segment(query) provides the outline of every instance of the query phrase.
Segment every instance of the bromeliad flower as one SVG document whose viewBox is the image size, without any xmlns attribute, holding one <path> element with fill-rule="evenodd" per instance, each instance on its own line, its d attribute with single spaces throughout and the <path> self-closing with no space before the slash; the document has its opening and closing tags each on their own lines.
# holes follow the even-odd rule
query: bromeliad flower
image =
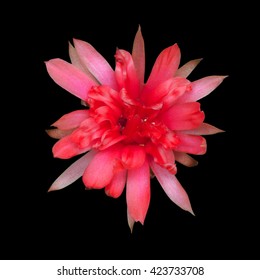
<svg viewBox="0 0 260 280">
<path fill-rule="evenodd" d="M 134 40 L 132 54 L 122 49 L 117 49 L 115 55 L 115 71 L 98 51 L 90 44 L 78 39 L 73 39 L 73 44 L 69 44 L 70 63 L 58 58 L 47 61 L 46 66 L 50 77 L 62 88 L 79 98 L 84 108 L 66 114 L 51 125 L 55 128 L 47 130 L 48 135 L 58 140 L 53 147 L 53 154 L 55 158 L 68 159 L 78 155 L 82 155 L 55 180 L 49 191 L 59 190 L 73 183 L 82 176 L 83 183 L 87 189 L 104 189 L 106 194 L 115 198 L 119 197 L 126 186 L 126 196 L 128 223 L 131 231 L 135 222 L 144 223 L 150 201 L 150 175 L 155 176 L 170 199 L 181 208 L 193 214 L 192 208 L 187 194 L 175 176 L 177 171 L 176 161 L 188 167 L 197 165 L 197 161 L 190 155 L 202 155 L 206 153 L 206 139 L 201 135 L 208 135 L 218 133 L 223 131 L 203 121 L 205 117 L 198 101 L 214 90 L 223 80 L 226 76 L 208 76 L 192 82 L 186 78 L 199 63 L 201 59 L 191 60 L 179 68 L 180 60 L 180 50 L 177 43 L 163 50 L 157 57 L 148 79 L 144 82 L 145 66 L 145 54 L 143 37 L 139 26 Z"/>
</svg>

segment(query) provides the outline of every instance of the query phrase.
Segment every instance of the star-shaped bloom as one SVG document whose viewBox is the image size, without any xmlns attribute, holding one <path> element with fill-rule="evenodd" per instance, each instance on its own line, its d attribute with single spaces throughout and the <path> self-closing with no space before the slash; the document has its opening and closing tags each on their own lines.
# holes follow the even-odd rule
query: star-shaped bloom
<svg viewBox="0 0 260 280">
<path fill-rule="evenodd" d="M 206 96 L 219 86 L 226 76 L 220 76 L 214 75 L 191 81 L 187 78 L 202 59 L 196 59 L 188 62 L 179 68 L 181 55 L 179 47 L 176 43 L 162 51 L 157 57 L 147 81 L 144 80 L 145 72 L 145 52 L 143 36 L 139 27 L 135 37 L 131 53 L 122 49 L 117 49 L 115 55 L 115 70 L 91 44 L 78 39 L 73 39 L 73 44 L 69 43 L 69 49 L 70 63 L 58 58 L 47 61 L 46 66 L 50 77 L 62 88 L 80 99 L 81 107 L 77 110 L 66 114 L 52 124 L 53 128 L 47 130 L 48 135 L 58 140 L 53 147 L 53 154 L 55 158 L 67 159 L 82 155 L 54 181 L 49 191 L 59 190 L 71 184 L 81 177 L 86 189 L 104 189 L 106 194 L 115 198 L 119 197 L 126 187 L 126 201 L 129 227 L 132 229 L 135 222 L 144 223 L 149 206 L 151 193 L 150 187 L 151 175 L 156 177 L 166 194 L 176 205 L 193 214 L 192 208 L 188 195 L 176 177 L 177 170 L 176 162 L 189 167 L 197 165 L 197 161 L 190 155 L 202 155 L 206 153 L 206 140 L 203 136 L 223 132 L 218 128 L 205 122 L 205 115 L 198 100 Z"/>
</svg>

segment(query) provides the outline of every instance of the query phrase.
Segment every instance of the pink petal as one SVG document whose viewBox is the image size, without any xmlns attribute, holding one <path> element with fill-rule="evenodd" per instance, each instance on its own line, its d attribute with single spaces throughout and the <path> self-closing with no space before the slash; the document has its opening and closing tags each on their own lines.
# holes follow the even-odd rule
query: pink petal
<svg viewBox="0 0 260 280">
<path fill-rule="evenodd" d="M 150 174 L 149 165 L 147 161 L 145 161 L 144 165 L 138 168 L 132 169 L 128 171 L 128 175 L 127 182 L 126 193 L 127 207 L 130 216 L 135 222 L 139 221 L 143 224 L 145 219 L 146 213 L 147 213 L 150 201 Z"/>
<path fill-rule="evenodd" d="M 175 160 L 184 165 L 188 167 L 193 167 L 198 165 L 198 161 L 197 161 L 194 159 L 189 155 L 183 152 L 179 152 L 175 151 L 174 153 L 175 157 Z"/>
<path fill-rule="evenodd" d="M 51 129 L 47 129 L 46 132 L 49 136 L 55 139 L 60 139 L 66 136 L 71 134 L 73 131 L 73 129 L 69 130 L 52 129 Z"/>
<path fill-rule="evenodd" d="M 145 52 L 143 36 L 142 35 L 140 25 L 139 27 L 134 40 L 132 52 L 133 61 L 136 69 L 137 75 L 141 85 L 144 83 L 145 65 Z"/>
<path fill-rule="evenodd" d="M 182 133 L 184 133 L 196 135 L 211 135 L 213 134 L 225 132 L 225 131 L 218 128 L 214 126 L 207 123 L 203 123 L 197 128 L 185 131 L 182 131 Z"/>
<path fill-rule="evenodd" d="M 96 154 L 85 171 L 83 175 L 83 181 L 86 187 L 88 188 L 92 188 L 99 189 L 103 188 L 109 184 L 114 176 L 114 168 L 115 160 L 118 154 L 118 150 L 117 147 L 113 146 L 105 150 L 101 151 L 100 151 Z"/>
<path fill-rule="evenodd" d="M 118 198 L 122 193 L 124 189 L 126 182 L 127 171 L 126 170 L 122 170 L 115 174 L 113 178 L 109 184 L 105 187 L 105 191 L 107 195 L 112 197 L 114 198 Z"/>
<path fill-rule="evenodd" d="M 154 88 L 159 84 L 164 81 L 165 81 L 174 76 L 178 68 L 180 61 L 180 50 L 177 44 L 174 44 L 174 45 L 167 48 L 162 51 L 157 58 L 153 67 L 151 73 L 145 86 L 144 89 L 149 91 Z"/>
<path fill-rule="evenodd" d="M 189 212 L 194 215 L 193 210 L 192 210 L 189 198 L 186 192 L 181 185 L 175 176 L 167 171 L 167 170 L 161 167 L 157 164 L 152 161 L 151 161 L 150 165 L 154 174 L 164 190 L 168 197 L 177 205 L 184 210 L 185 210 Z"/>
<path fill-rule="evenodd" d="M 173 130 L 186 130 L 195 128 L 199 126 L 203 121 L 205 116 L 203 112 L 201 111 L 200 110 L 200 103 L 196 102 L 191 102 L 189 103 L 185 103 L 177 104 L 171 107 L 165 112 L 162 114 L 161 119 L 163 123 L 167 125 L 167 127 Z"/>
<path fill-rule="evenodd" d="M 192 82 L 192 90 L 189 92 L 185 94 L 178 99 L 178 103 L 191 102 L 197 101 L 198 100 L 206 96 L 211 93 L 214 89 L 218 87 L 227 76 L 208 76 Z"/>
<path fill-rule="evenodd" d="M 76 50 L 81 61 L 85 66 L 92 74 L 101 84 L 107 85 L 115 89 L 117 88 L 117 86 L 115 78 L 114 71 L 110 65 L 102 55 L 98 52 L 96 50 L 93 46 L 88 43 L 81 40 L 76 39 L 72 39 Z"/>
<path fill-rule="evenodd" d="M 177 76 L 187 78 L 194 69 L 202 60 L 202 58 L 200 59 L 195 59 L 188 62 L 181 67 L 176 71 L 175 76 Z"/>
<path fill-rule="evenodd" d="M 80 58 L 76 50 L 72 44 L 70 42 L 69 44 L 69 56 L 72 64 L 82 71 L 83 72 L 93 80 L 95 80 L 97 84 L 99 83 L 80 59 Z"/>
<path fill-rule="evenodd" d="M 72 129 L 78 127 L 81 123 L 83 121 L 89 117 L 89 113 L 88 110 L 78 110 L 71 112 L 62 116 L 62 117 L 52 124 L 52 126 L 56 127 L 59 129 L 63 130 Z"/>
<path fill-rule="evenodd" d="M 201 155 L 206 153 L 206 149 L 207 147 L 205 138 L 201 137 L 203 136 L 195 135 L 191 135 L 187 134 L 177 133 L 177 137 L 179 138 L 180 142 L 175 148 L 176 152 L 177 151 L 198 155 Z"/>
<path fill-rule="evenodd" d="M 90 146 L 82 148 L 78 147 L 80 146 L 71 140 L 71 134 L 62 138 L 55 143 L 52 149 L 53 155 L 55 158 L 68 159 L 72 157 L 88 151 L 91 147 Z"/>
<path fill-rule="evenodd" d="M 118 49 L 116 52 L 115 56 L 116 60 L 116 65 L 115 74 L 117 82 L 119 86 L 119 88 L 125 88 L 129 95 L 134 99 L 138 97 L 140 88 L 140 84 L 135 67 L 132 57 L 130 53 L 124 50 Z"/>
<path fill-rule="evenodd" d="M 82 176 L 84 171 L 92 159 L 96 152 L 92 150 L 84 155 L 67 168 L 53 183 L 49 189 L 48 191 L 50 191 L 59 190 L 64 188 L 76 181 L 76 180 Z"/>
<path fill-rule="evenodd" d="M 81 99 L 86 100 L 88 91 L 92 86 L 96 85 L 96 82 L 92 80 L 84 73 L 73 65 L 63 60 L 59 59 L 53 59 L 46 62 L 47 71 L 52 79 L 60 86 L 72 94 Z"/>
</svg>

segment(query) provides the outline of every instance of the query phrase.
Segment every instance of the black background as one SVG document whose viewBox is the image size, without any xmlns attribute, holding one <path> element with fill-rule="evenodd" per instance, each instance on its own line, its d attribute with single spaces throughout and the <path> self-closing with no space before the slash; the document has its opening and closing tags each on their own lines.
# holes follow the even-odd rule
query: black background
<svg viewBox="0 0 260 280">
<path fill-rule="evenodd" d="M 258 82 L 252 76 L 257 57 L 254 53 L 255 41 L 254 7 L 247 5 L 228 6 L 219 2 L 204 3 L 199 1 L 195 4 L 171 2 L 150 4 L 132 3 L 85 3 L 74 1 L 69 4 L 52 4 L 44 3 L 16 5 L 8 10 L 7 22 L 3 23 L 2 46 L 2 59 L 7 64 L 3 68 L 2 137 L 2 170 L 3 178 L 0 196 L 1 202 L 1 259 L 259 259 L 259 209 L 257 199 L 259 184 L 257 180 L 257 146 L 255 142 L 257 130 L 257 111 L 253 109 L 259 87 L 253 87 Z M 208 96 L 201 100 L 202 108 L 206 115 L 206 121 L 224 130 L 221 134 L 206 136 L 208 147 L 206 155 L 197 157 L 199 165 L 193 168 L 179 166 L 177 177 L 188 193 L 195 213 L 195 217 L 177 207 L 168 198 L 154 178 L 152 181 L 151 201 L 144 225 L 136 223 L 132 235 L 127 225 L 125 193 L 118 199 L 107 197 L 102 190 L 85 191 L 81 179 L 65 189 L 57 192 L 46 193 L 51 184 L 74 160 L 59 160 L 52 157 L 51 149 L 55 141 L 46 134 L 45 130 L 62 115 L 79 108 L 79 100 L 56 85 L 47 74 L 44 61 L 58 57 L 68 61 L 68 43 L 73 37 L 90 42 L 114 67 L 114 54 L 117 47 L 131 51 L 133 40 L 139 24 L 145 41 L 146 55 L 146 75 L 148 75 L 157 56 L 163 49 L 177 42 L 182 52 L 181 64 L 196 58 L 204 58 L 189 78 L 193 80 L 210 75 L 228 75 L 224 82 Z"/>
</svg>

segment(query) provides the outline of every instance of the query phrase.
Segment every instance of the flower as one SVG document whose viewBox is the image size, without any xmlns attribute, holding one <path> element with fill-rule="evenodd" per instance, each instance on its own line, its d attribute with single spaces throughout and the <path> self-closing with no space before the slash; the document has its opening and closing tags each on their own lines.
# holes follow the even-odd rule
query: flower
<svg viewBox="0 0 260 280">
<path fill-rule="evenodd" d="M 205 116 L 198 101 L 214 90 L 223 80 L 227 76 L 209 76 L 193 81 L 187 80 L 188 76 L 202 59 L 191 60 L 179 68 L 180 62 L 180 49 L 176 43 L 162 51 L 158 56 L 153 66 L 148 79 L 144 82 L 145 66 L 145 50 L 140 25 L 134 39 L 132 53 L 122 49 L 117 49 L 115 55 L 115 71 L 98 51 L 90 44 L 78 39 L 73 39 L 73 45 L 69 42 L 69 54 L 71 63 L 58 58 L 52 59 L 45 62 L 48 74 L 61 87 L 81 100 L 82 108 L 64 115 L 52 124 L 53 128 L 46 130 L 49 136 L 58 139 L 52 149 L 54 158 L 68 159 L 78 155 L 82 155 L 56 179 L 48 191 L 61 190 L 81 177 L 86 189 L 104 189 L 107 195 L 116 198 L 120 196 L 126 186 L 126 196 L 128 223 L 131 231 L 135 222 L 139 222 L 143 224 L 149 207 L 151 193 L 150 188 L 150 176 L 155 176 L 167 195 L 176 205 L 193 214 L 191 204 L 188 195 L 175 176 L 177 171 L 176 161 L 188 167 L 197 165 L 197 161 L 190 155 L 202 155 L 206 153 L 206 139 L 201 135 L 209 135 L 224 131 L 204 122 Z"/>
</svg>

